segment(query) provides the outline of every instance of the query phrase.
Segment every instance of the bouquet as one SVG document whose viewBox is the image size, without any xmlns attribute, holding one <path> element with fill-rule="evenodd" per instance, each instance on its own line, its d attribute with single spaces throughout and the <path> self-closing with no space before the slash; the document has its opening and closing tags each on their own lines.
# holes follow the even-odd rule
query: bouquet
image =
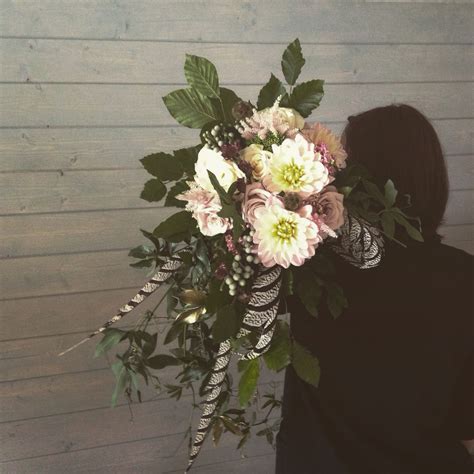
<svg viewBox="0 0 474 474">
<path fill-rule="evenodd" d="M 296 83 L 305 62 L 298 38 L 284 51 L 281 64 L 287 87 L 273 74 L 261 90 L 255 105 L 240 98 L 231 90 L 220 86 L 215 66 L 205 58 L 187 54 L 184 69 L 189 87 L 171 92 L 162 99 L 171 115 L 183 126 L 200 129 L 200 144 L 169 153 L 157 152 L 140 160 L 153 178 L 146 182 L 141 197 L 150 202 L 164 201 L 164 205 L 182 208 L 149 232 L 141 231 L 152 244 L 138 246 L 129 253 L 140 260 L 133 266 L 154 268 L 152 278 L 116 315 L 86 339 L 100 333 L 105 334 L 95 353 L 102 354 L 123 340 L 128 346 L 112 366 L 117 379 L 112 403 L 123 391 L 130 398 L 135 394 L 141 399 L 138 377 L 177 398 L 186 390 L 198 386 L 200 396 L 204 397 L 201 417 L 194 440 L 190 447 L 188 471 L 196 458 L 206 436 L 211 430 L 216 443 L 224 430 L 240 436 L 239 448 L 250 438 L 252 427 L 259 426 L 258 436 L 265 436 L 272 444 L 279 420 L 270 419 L 270 414 L 282 404 L 273 393 L 264 395 L 262 408 L 269 411 L 261 422 L 254 412 L 249 416 L 249 406 L 256 403 L 256 390 L 262 364 L 272 371 L 281 371 L 291 362 L 298 376 L 317 387 L 320 371 L 318 360 L 293 338 L 288 323 L 278 316 L 286 313 L 285 298 L 292 294 L 299 297 L 309 312 L 316 317 L 322 305 L 334 317 L 338 317 L 349 303 L 337 281 L 332 260 L 338 255 L 359 268 L 372 268 L 383 259 L 384 239 L 395 239 L 396 225 L 406 230 L 411 237 L 421 241 L 421 235 L 405 212 L 398 207 L 397 192 L 391 180 L 380 187 L 360 166 L 346 164 L 347 155 L 338 137 L 322 124 L 305 122 L 323 98 L 323 80 Z M 146 312 L 134 329 L 109 328 L 165 283 L 168 287 L 159 303 L 167 301 L 166 317 L 172 322 L 162 344 L 172 346 L 168 353 L 156 352 L 158 336 L 151 323 L 157 319 L 156 310 Z M 157 373 L 168 366 L 178 366 L 175 384 L 162 384 Z M 236 391 L 228 367 L 233 353 L 238 358 L 240 379 Z M 230 402 L 236 393 L 241 407 L 233 408 Z"/>
</svg>

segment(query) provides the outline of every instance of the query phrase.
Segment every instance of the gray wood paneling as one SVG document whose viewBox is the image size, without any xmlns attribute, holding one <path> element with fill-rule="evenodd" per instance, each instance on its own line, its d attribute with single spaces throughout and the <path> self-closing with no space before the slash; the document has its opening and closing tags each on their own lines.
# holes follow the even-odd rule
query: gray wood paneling
<svg viewBox="0 0 474 474">
<path fill-rule="evenodd" d="M 222 0 L 177 1 L 171 0 L 159 0 L 159 8 L 155 0 L 86 0 L 69 4 L 65 9 L 63 0 L 43 0 L 39 3 L 32 0 L 2 0 L 3 12 L 0 23 L 0 30 L 4 36 L 24 37 L 126 39 L 163 39 L 171 41 L 250 42 L 264 43 L 269 42 L 285 43 L 299 36 L 302 41 L 320 43 L 342 42 L 347 43 L 469 43 L 472 38 L 472 5 L 467 2 L 455 5 L 443 3 L 439 4 L 359 2 L 340 0 L 303 0 L 289 3 L 285 0 L 261 0 L 257 2 Z"/>
<path fill-rule="evenodd" d="M 0 126 L 7 127 L 42 126 L 116 126 L 175 125 L 174 121 L 162 103 L 162 96 L 176 88 L 176 86 L 148 85 L 70 84 L 5 84 L 0 84 L 0 109 L 9 111 L 0 115 Z M 431 119 L 448 118 L 472 118 L 472 103 L 469 99 L 472 91 L 472 84 L 460 82 L 454 86 L 448 83 L 415 83 L 394 85 L 385 83 L 375 84 L 365 84 L 329 85 L 325 86 L 326 97 L 310 119 L 325 122 L 344 121 L 348 115 L 373 107 L 393 102 L 406 102 L 420 109 Z M 233 89 L 244 99 L 256 100 L 260 86 L 237 86 Z"/>
<path fill-rule="evenodd" d="M 82 41 L 21 39 L 0 39 L 0 48 L 3 52 L 3 66 L 0 72 L 0 82 L 64 82 L 153 83 L 184 83 L 183 64 L 187 52 L 206 57 L 216 64 L 222 84 L 265 83 L 271 70 L 280 75 L 281 44 L 204 43 L 174 42 Z M 462 44 L 451 45 L 447 44 L 369 44 L 365 45 L 339 44 L 304 44 L 304 54 L 307 61 L 300 80 L 318 77 L 324 78 L 327 83 L 379 82 L 472 81 L 472 46 Z M 245 71 L 244 75 L 235 74 L 235 71 Z M 163 58 L 175 58 L 170 61 Z"/>
<path fill-rule="evenodd" d="M 130 424 L 127 405 L 108 409 L 114 379 L 104 359 L 92 359 L 93 342 L 60 359 L 55 355 L 109 318 L 146 278 L 146 272 L 128 267 L 127 248 L 143 243 L 138 227 L 151 228 L 170 211 L 139 201 L 138 195 L 146 177 L 137 160 L 152 151 L 176 149 L 196 143 L 198 131 L 177 127 L 163 106 L 160 96 L 184 83 L 182 68 L 185 51 L 208 57 L 218 66 L 222 83 L 230 85 L 245 98 L 252 98 L 271 71 L 279 74 L 281 49 L 297 35 L 302 41 L 307 62 L 302 80 L 318 76 L 327 80 L 326 97 L 313 119 L 330 122 L 331 129 L 341 131 L 347 115 L 391 102 L 407 102 L 419 108 L 433 121 L 447 156 L 452 190 L 442 234 L 446 242 L 474 253 L 474 225 L 472 181 L 473 157 L 472 37 L 474 5 L 469 1 L 316 1 L 144 0 L 0 0 L 0 231 L 0 323 L 2 330 L 0 345 L 0 426 L 3 460 L 1 472 L 58 474 L 63 472 L 180 473 L 186 464 L 186 445 L 178 446 L 188 418 L 187 405 L 164 398 L 135 408 L 135 421 Z M 233 437 L 225 437 L 219 449 L 207 442 L 194 471 L 205 473 L 273 473 L 274 454 L 262 439 L 253 439 L 246 460 L 240 459 Z M 133 324 L 139 315 L 130 314 L 121 324 Z M 157 303 L 158 295 L 145 305 L 145 309 Z"/>
</svg>

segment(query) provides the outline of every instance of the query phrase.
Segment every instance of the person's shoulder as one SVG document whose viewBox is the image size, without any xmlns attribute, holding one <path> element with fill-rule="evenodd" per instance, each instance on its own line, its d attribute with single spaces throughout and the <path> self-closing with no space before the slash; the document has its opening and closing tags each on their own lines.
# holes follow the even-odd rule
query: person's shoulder
<svg viewBox="0 0 474 474">
<path fill-rule="evenodd" d="M 458 272 L 472 273 L 474 268 L 474 256 L 463 250 L 443 243 L 439 243 L 429 247 L 429 249 L 432 256 L 438 263 L 443 265 Z"/>
</svg>

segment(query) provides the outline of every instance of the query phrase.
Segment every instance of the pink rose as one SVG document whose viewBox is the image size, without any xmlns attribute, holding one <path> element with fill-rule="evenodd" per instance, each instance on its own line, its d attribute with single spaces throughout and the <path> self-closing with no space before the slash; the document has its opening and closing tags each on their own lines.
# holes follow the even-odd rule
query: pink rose
<svg viewBox="0 0 474 474">
<path fill-rule="evenodd" d="M 253 226 L 256 218 L 255 211 L 260 207 L 265 206 L 266 201 L 273 195 L 270 192 L 266 191 L 260 183 L 254 183 L 246 186 L 243 207 L 243 216 L 245 221 L 249 223 Z"/>
<path fill-rule="evenodd" d="M 335 230 L 342 226 L 344 222 L 344 216 L 343 195 L 337 192 L 337 189 L 333 186 L 327 186 L 319 196 L 317 200 L 318 213 L 325 224 L 333 230 Z"/>
<path fill-rule="evenodd" d="M 229 219 L 220 217 L 216 213 L 220 211 L 220 206 L 216 209 L 211 208 L 206 211 L 200 211 L 194 212 L 193 217 L 197 220 L 199 228 L 202 234 L 208 236 L 213 236 L 224 233 L 232 227 L 231 223 Z"/>
</svg>

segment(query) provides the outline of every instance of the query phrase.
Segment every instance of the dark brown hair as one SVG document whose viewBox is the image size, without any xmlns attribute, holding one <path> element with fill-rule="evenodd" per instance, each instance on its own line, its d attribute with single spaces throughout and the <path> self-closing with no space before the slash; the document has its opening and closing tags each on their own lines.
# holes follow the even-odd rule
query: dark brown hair
<svg viewBox="0 0 474 474">
<path fill-rule="evenodd" d="M 421 112 L 410 106 L 402 104 L 375 108 L 348 118 L 349 122 L 343 134 L 349 160 L 363 164 L 380 184 L 391 178 L 401 196 L 408 193 L 411 198 L 411 206 L 407 213 L 420 218 L 424 237 L 428 238 L 437 237 L 436 231 L 442 220 L 447 203 L 449 186 L 446 166 L 438 136 L 430 122 Z"/>
</svg>

